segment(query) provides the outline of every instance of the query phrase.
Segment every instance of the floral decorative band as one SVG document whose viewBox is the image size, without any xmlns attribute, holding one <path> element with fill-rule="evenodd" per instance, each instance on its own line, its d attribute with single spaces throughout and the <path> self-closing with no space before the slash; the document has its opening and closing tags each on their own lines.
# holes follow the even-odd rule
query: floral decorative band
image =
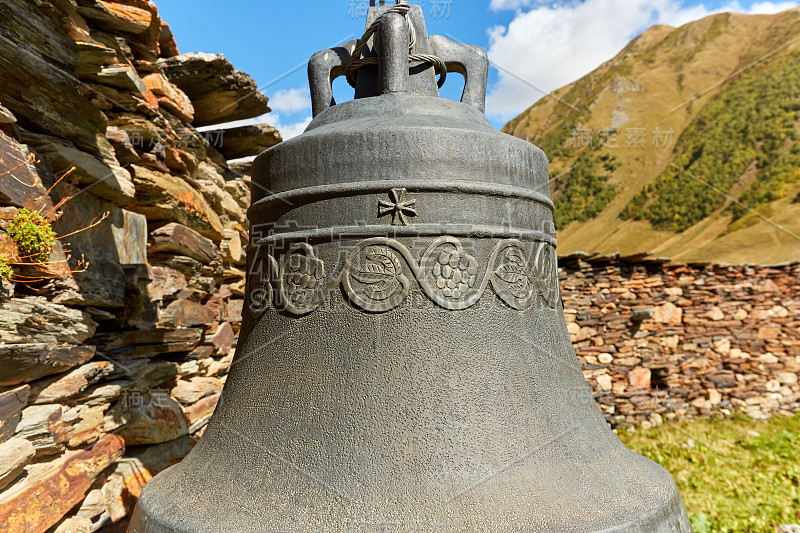
<svg viewBox="0 0 800 533">
<path fill-rule="evenodd" d="M 258 253 L 251 264 L 251 276 L 257 275 L 259 279 L 251 279 L 248 309 L 258 317 L 271 306 L 296 315 L 306 314 L 321 306 L 328 294 L 341 285 L 351 302 L 366 311 L 385 312 L 398 307 L 409 295 L 413 279 L 429 299 L 441 307 L 450 310 L 465 309 L 475 304 L 490 285 L 499 298 L 513 309 L 522 310 L 532 307 L 539 296 L 553 309 L 558 305 L 559 291 L 555 248 L 547 242 L 537 241 L 527 246 L 518 239 L 506 239 L 499 241 L 484 264 L 465 251 L 459 239 L 452 236 L 441 236 L 432 241 L 418 262 L 411 251 L 402 243 L 391 238 L 377 237 L 364 240 L 351 249 L 340 272 L 332 277 L 326 271 L 324 261 L 316 255 L 313 247 L 306 243 L 295 243 L 277 259 L 269 254 Z"/>
</svg>

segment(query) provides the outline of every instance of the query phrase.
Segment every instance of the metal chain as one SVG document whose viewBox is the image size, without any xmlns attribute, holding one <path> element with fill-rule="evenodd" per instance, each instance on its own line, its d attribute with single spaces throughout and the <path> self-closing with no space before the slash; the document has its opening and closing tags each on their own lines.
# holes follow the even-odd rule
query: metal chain
<svg viewBox="0 0 800 533">
<path fill-rule="evenodd" d="M 359 39 L 345 67 L 346 78 L 351 87 L 356 88 L 356 74 L 359 69 L 369 65 L 378 65 L 378 57 L 361 57 L 365 46 L 377 30 L 383 16 L 392 13 L 397 13 L 403 15 L 409 27 L 409 63 L 429 63 L 433 65 L 436 73 L 439 77 L 437 84 L 441 89 L 445 81 L 447 73 L 447 68 L 444 62 L 438 57 L 434 55 L 413 53 L 417 40 L 415 28 L 409 16 L 410 5 L 404 0 L 396 0 L 397 5 L 391 7 L 368 27 L 361 39 Z"/>
</svg>

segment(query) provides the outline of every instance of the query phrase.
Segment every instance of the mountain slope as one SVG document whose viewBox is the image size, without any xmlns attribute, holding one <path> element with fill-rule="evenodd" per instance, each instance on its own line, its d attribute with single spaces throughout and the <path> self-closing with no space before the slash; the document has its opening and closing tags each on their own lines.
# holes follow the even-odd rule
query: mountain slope
<svg viewBox="0 0 800 533">
<path fill-rule="evenodd" d="M 576 251 L 637 253 L 650 252 L 684 261 L 774 262 L 800 258 L 800 116 L 800 9 L 773 15 L 718 14 L 675 28 L 655 25 L 631 42 L 614 58 L 581 79 L 541 100 L 505 126 L 504 131 L 540 145 L 551 160 L 551 191 L 557 207 L 557 228 L 561 254 Z"/>
</svg>

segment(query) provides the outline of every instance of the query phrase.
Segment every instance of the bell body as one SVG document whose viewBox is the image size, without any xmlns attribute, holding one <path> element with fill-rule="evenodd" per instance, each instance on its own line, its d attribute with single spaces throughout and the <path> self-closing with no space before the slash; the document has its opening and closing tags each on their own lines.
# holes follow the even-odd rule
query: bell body
<svg viewBox="0 0 800 533">
<path fill-rule="evenodd" d="M 241 336 L 221 401 L 200 442 L 185 460 L 156 476 L 143 491 L 129 530 L 138 533 L 261 532 L 685 532 L 692 531 L 674 481 L 660 466 L 626 448 L 610 430 L 595 403 L 572 348 L 559 295 L 546 157 L 536 146 L 493 130 L 477 106 L 403 92 L 364 98 L 320 110 L 306 133 L 263 152 L 254 164 L 254 202 L 249 213 L 254 243 L 248 254 L 247 300 Z"/>
</svg>

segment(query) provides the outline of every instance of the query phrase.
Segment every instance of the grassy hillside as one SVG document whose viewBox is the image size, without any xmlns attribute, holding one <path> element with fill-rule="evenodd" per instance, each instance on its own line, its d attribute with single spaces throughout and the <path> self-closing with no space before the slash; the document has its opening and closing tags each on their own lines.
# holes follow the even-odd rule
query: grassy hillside
<svg viewBox="0 0 800 533">
<path fill-rule="evenodd" d="M 538 144 L 548 154 L 561 254 L 577 251 L 637 253 L 649 251 L 678 260 L 703 260 L 768 263 L 800 258 L 800 144 L 796 143 L 800 125 L 800 9 L 773 15 L 718 14 L 677 28 L 654 26 L 632 41 L 617 56 L 588 75 L 541 100 L 505 126 L 504 131 Z"/>
</svg>

